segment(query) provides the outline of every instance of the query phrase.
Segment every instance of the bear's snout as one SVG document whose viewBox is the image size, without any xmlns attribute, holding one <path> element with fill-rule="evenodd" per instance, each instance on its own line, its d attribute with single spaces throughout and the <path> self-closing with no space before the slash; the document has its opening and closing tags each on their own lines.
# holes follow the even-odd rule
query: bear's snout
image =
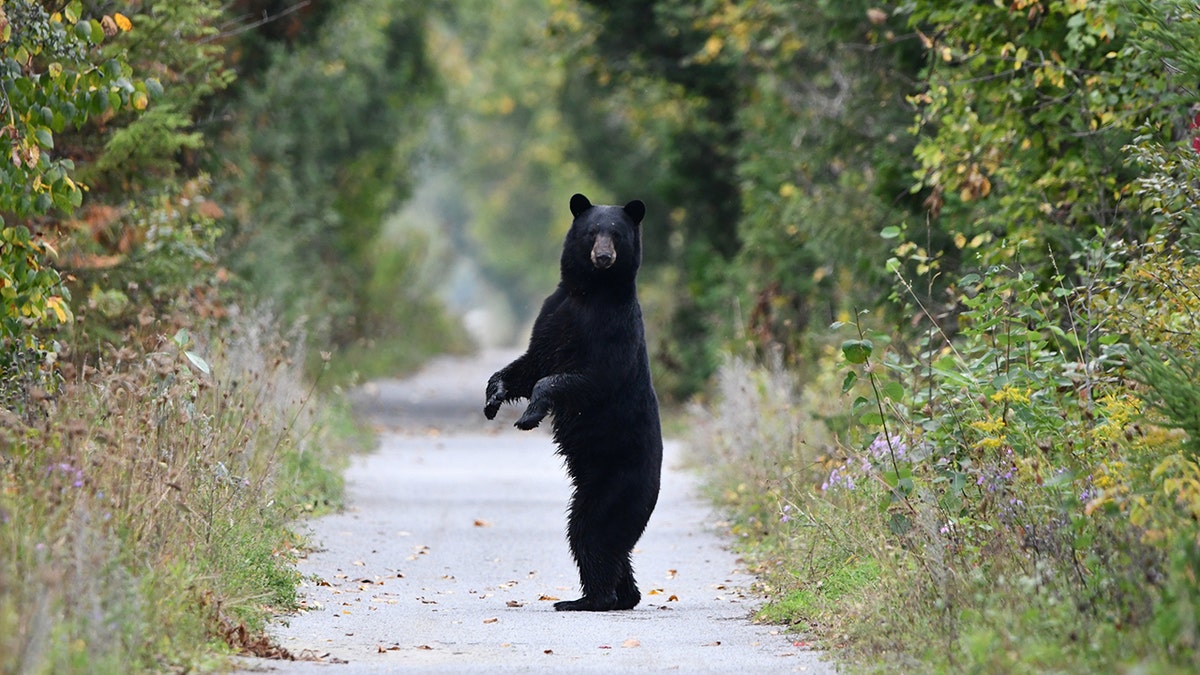
<svg viewBox="0 0 1200 675">
<path fill-rule="evenodd" d="M 591 263 L 598 269 L 608 269 L 616 262 L 616 251 L 611 236 L 605 234 L 601 234 L 596 237 L 591 253 Z"/>
</svg>

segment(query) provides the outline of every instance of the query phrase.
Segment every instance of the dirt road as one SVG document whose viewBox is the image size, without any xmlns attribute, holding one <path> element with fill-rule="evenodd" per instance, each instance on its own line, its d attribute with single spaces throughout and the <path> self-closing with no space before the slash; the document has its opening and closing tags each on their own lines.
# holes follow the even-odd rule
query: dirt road
<svg viewBox="0 0 1200 675">
<path fill-rule="evenodd" d="M 411 380 L 375 383 L 360 394 L 358 404 L 384 428 L 377 452 L 355 460 L 347 475 L 347 511 L 310 522 L 311 540 L 319 548 L 300 563 L 300 571 L 311 578 L 301 590 L 309 611 L 282 619 L 270 631 L 282 647 L 320 661 L 249 661 L 248 668 L 286 673 L 485 672 L 645 672 L 671 670 L 688 673 L 834 672 L 819 656 L 777 628 L 752 625 L 747 618 L 755 603 L 745 590 L 751 582 L 719 537 L 711 508 L 696 496 L 695 475 L 679 468 L 680 444 L 668 442 L 661 501 L 633 558 L 643 602 L 632 611 L 601 613 L 558 613 L 552 601 L 578 597 L 577 576 L 563 535 L 569 484 L 546 431 L 520 432 L 510 427 L 520 409 L 506 408 L 496 422 L 485 422 L 481 412 L 485 379 L 514 355 L 489 351 L 476 359 L 439 360 Z"/>
</svg>

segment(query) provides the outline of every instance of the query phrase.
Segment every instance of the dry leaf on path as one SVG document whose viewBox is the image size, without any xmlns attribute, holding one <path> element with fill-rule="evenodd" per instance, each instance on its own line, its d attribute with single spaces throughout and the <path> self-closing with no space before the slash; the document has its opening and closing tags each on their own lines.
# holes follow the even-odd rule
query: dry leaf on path
<svg viewBox="0 0 1200 675">
<path fill-rule="evenodd" d="M 640 640 L 634 638 L 630 638 L 623 642 L 622 645 L 623 648 L 635 648 L 641 646 Z"/>
</svg>

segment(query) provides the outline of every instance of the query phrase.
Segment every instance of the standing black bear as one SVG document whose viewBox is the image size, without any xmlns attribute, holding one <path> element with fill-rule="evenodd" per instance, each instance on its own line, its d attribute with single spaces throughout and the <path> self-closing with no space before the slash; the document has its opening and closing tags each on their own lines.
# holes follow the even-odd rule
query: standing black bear
<svg viewBox="0 0 1200 675">
<path fill-rule="evenodd" d="M 592 205 L 586 197 L 576 193 L 569 202 L 574 219 L 565 240 L 561 258 L 561 280 L 556 291 L 546 299 L 535 322 L 527 352 L 488 379 L 484 414 L 491 420 L 503 403 L 527 397 L 530 402 L 515 426 L 528 431 L 552 412 L 552 430 L 574 487 L 568 518 L 568 540 L 580 574 L 583 597 L 554 604 L 559 611 L 602 611 L 633 608 L 640 600 L 631 565 L 631 551 L 643 532 L 659 497 L 662 443 L 657 401 L 651 382 L 641 309 L 636 296 L 636 276 L 641 260 L 641 222 L 646 211 L 643 202 L 635 200 L 623 206 Z"/>
</svg>

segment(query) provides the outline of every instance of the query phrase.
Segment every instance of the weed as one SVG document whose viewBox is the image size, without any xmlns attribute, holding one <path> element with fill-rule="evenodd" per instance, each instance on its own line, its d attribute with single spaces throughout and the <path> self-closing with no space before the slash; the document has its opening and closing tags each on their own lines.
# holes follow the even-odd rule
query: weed
<svg viewBox="0 0 1200 675">
<path fill-rule="evenodd" d="M 1048 284 L 1015 264 L 997 265 L 964 277 L 948 293 L 958 329 L 951 335 L 933 315 L 925 314 L 928 330 L 912 343 L 871 328 L 866 314 L 833 327 L 848 332 L 838 351 L 825 353 L 802 390 L 792 385 L 787 372 L 730 361 L 722 369 L 717 394 L 694 441 L 711 458 L 713 494 L 731 511 L 732 529 L 761 577 L 770 601 L 760 618 L 800 626 L 859 666 L 885 670 L 1004 672 L 1195 669 L 1199 619 L 1195 579 L 1199 566 L 1200 464 L 1195 460 L 1196 342 L 1196 264 L 1177 254 L 1160 255 L 1094 242 L 1079 254 L 1084 277 L 1072 283 L 1060 274 Z"/>
<path fill-rule="evenodd" d="M 200 667 L 230 648 L 221 646 L 222 625 L 243 624 L 251 631 L 261 627 L 269 611 L 293 608 L 298 578 L 291 561 L 299 540 L 287 527 L 297 514 L 341 499 L 328 421 L 338 408 L 318 408 L 300 375 L 301 340 L 276 338 L 267 315 L 255 314 L 234 323 L 224 334 L 199 341 L 185 331 L 159 337 L 149 352 L 114 345 L 98 362 L 68 359 L 62 364 L 63 384 L 51 395 L 25 401 L 40 414 L 5 417 L 0 432 L 0 595 L 0 670 L 7 672 L 128 672 Z M 126 336 L 125 345 L 138 345 L 155 339 L 144 333 Z"/>
</svg>

